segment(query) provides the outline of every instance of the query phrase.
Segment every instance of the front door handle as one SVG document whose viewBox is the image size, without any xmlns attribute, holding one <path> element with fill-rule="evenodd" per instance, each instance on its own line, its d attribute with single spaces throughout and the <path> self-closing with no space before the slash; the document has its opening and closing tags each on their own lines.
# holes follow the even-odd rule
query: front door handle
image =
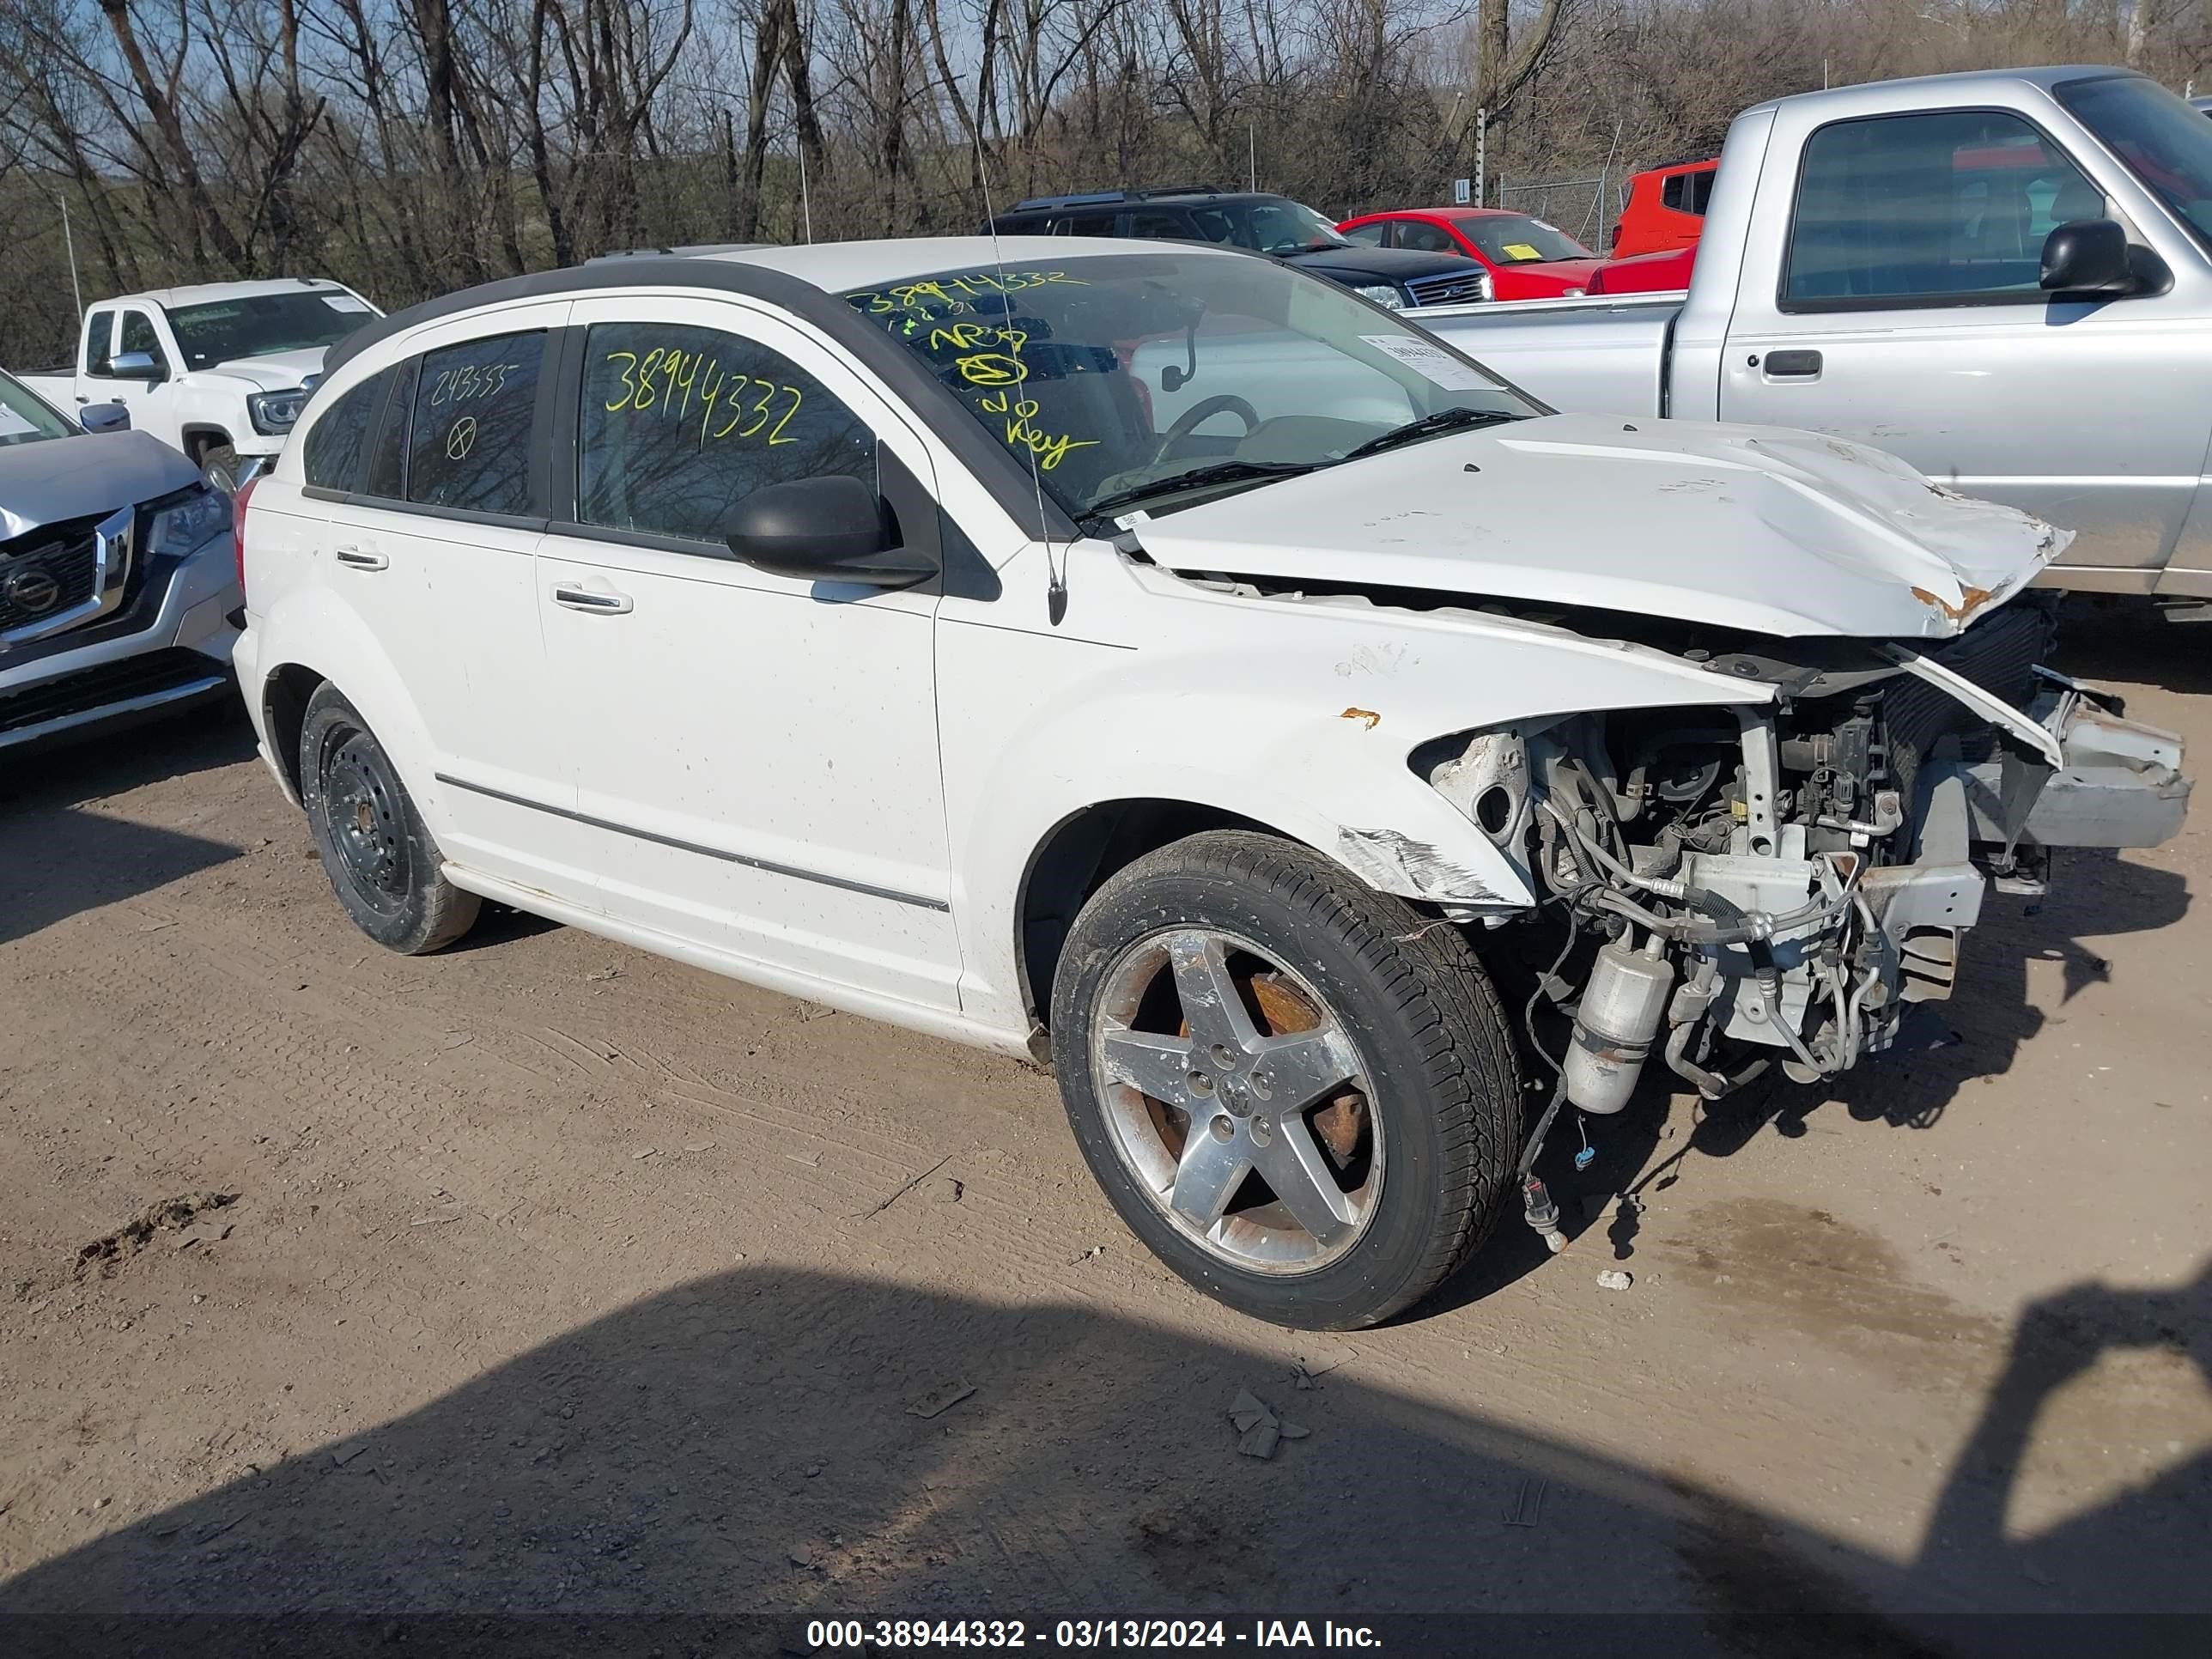
<svg viewBox="0 0 2212 1659">
<path fill-rule="evenodd" d="M 334 549 L 336 562 L 345 567 L 368 572 L 380 572 L 388 568 L 389 562 L 387 556 L 352 545 L 341 545 Z"/>
<path fill-rule="evenodd" d="M 1765 370 L 1769 379 L 1808 379 L 1819 377 L 1823 365 L 1822 353 L 1818 349 L 1796 349 L 1771 351 L 1765 356 Z"/>
<path fill-rule="evenodd" d="M 611 615 L 629 613 L 633 608 L 633 600 L 623 595 L 596 592 L 572 585 L 563 584 L 556 586 L 551 592 L 556 603 L 570 609 L 593 614 Z"/>
</svg>

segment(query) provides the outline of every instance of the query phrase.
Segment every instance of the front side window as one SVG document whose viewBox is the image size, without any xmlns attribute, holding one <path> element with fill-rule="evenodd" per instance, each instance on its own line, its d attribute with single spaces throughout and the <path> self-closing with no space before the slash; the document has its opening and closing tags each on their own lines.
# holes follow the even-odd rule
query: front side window
<svg viewBox="0 0 2212 1659">
<path fill-rule="evenodd" d="M 112 346 L 116 313 L 111 309 L 94 312 L 88 319 L 85 337 L 86 368 L 88 374 L 102 377 L 112 376 Z"/>
<path fill-rule="evenodd" d="M 374 424 L 381 411 L 393 370 L 386 368 L 350 389 L 326 409 L 319 410 L 303 441 L 303 473 L 307 485 L 349 493 L 358 487 L 362 465 Z"/>
<path fill-rule="evenodd" d="M 1281 264 L 1163 247 L 1158 251 L 1073 258 L 1061 266 L 951 270 L 845 295 L 848 304 L 915 356 L 995 441 L 1002 442 L 1074 519 L 1110 510 L 1097 504 L 1169 483 L 1181 474 L 1225 464 L 1259 477 L 1336 464 L 1361 445 L 1428 418 L 1420 433 L 1532 415 L 1541 410 L 1431 335 L 1358 301 L 1335 286 Z"/>
<path fill-rule="evenodd" d="M 33 393 L 5 374 L 0 372 L 0 447 L 70 435 L 72 429 L 69 422 Z"/>
<path fill-rule="evenodd" d="M 374 319 L 374 310 L 353 295 L 329 290 L 301 290 L 167 308 L 167 316 L 189 368 L 195 369 L 256 356 L 327 347 Z"/>
<path fill-rule="evenodd" d="M 763 485 L 842 473 L 876 487 L 876 435 L 862 420 L 809 374 L 777 352 L 726 332 L 696 325 L 628 322 L 592 325 L 586 337 L 579 427 L 578 520 L 584 524 L 720 544 L 732 508 Z"/>
<path fill-rule="evenodd" d="M 141 353 L 152 358 L 155 370 L 165 376 L 167 371 L 167 359 L 150 318 L 144 312 L 126 309 L 122 314 L 122 325 L 118 351 L 123 354 Z"/>
<path fill-rule="evenodd" d="M 2062 151 L 2021 117 L 2003 112 L 1951 111 L 1843 122 L 1818 130 L 1806 147 L 1790 233 L 1784 295 L 1785 305 L 1813 310 L 1832 306 L 1943 304 L 2038 301 L 2043 240 L 2060 222 L 2104 216 L 2104 198 Z"/>
<path fill-rule="evenodd" d="M 2200 243 L 2212 248 L 2212 122 L 2172 93 L 2139 76 L 2111 76 L 2063 82 L 2053 89 L 2058 100 L 2110 146 L 2136 179 L 2183 222 Z"/>
<path fill-rule="evenodd" d="M 407 444 L 406 500 L 420 504 L 490 514 L 520 515 L 530 513 L 529 469 L 544 334 L 533 331 L 481 339 L 426 353 L 420 360 Z"/>
<path fill-rule="evenodd" d="M 1401 221 L 1396 223 L 1396 246 L 1422 252 L 1456 253 L 1462 252 L 1449 232 L 1425 222 Z"/>
</svg>

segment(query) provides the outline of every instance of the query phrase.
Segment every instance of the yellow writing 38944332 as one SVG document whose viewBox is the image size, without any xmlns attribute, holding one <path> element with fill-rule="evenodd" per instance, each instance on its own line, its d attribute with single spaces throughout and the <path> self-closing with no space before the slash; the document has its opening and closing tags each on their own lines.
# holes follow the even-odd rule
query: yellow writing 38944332
<svg viewBox="0 0 2212 1659">
<path fill-rule="evenodd" d="M 616 367 L 622 380 L 617 396 L 602 405 L 607 412 L 643 414 L 689 423 L 697 405 L 697 443 L 734 437 L 742 440 L 758 438 L 771 447 L 799 441 L 782 431 L 804 403 L 801 389 L 723 368 L 719 359 L 672 347 L 651 349 L 642 355 L 626 351 L 608 352 L 603 361 Z"/>
</svg>

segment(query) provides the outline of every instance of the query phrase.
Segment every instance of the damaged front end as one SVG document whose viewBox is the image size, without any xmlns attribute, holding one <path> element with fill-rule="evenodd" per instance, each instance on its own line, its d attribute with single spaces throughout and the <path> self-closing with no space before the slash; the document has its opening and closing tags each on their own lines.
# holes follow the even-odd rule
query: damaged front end
<svg viewBox="0 0 2212 1659">
<path fill-rule="evenodd" d="M 1585 714 L 1449 738 L 1413 757 L 1432 783 L 1526 872 L 1566 933 L 1538 989 L 1571 1020 L 1557 1098 L 1593 1114 L 1619 1112 L 1653 1056 L 1713 1099 L 1778 1062 L 1800 1083 L 1834 1075 L 1894 1045 L 1914 1005 L 1949 997 L 1990 878 L 2011 892 L 2039 892 L 2051 848 L 2155 846 L 2179 830 L 2189 793 L 2178 738 L 2127 720 L 2117 702 L 2039 667 L 2053 635 L 2051 611 L 2031 600 L 2002 608 L 1932 650 L 1873 641 L 1740 639 L 1732 650 L 1684 649 L 1713 674 L 1774 685 L 1776 700 L 1762 705 Z"/>
</svg>

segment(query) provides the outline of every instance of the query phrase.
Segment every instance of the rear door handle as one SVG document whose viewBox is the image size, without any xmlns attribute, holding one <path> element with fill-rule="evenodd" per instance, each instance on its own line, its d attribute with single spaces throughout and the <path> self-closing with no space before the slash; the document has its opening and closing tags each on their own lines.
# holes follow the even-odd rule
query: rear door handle
<svg viewBox="0 0 2212 1659">
<path fill-rule="evenodd" d="M 1765 358 L 1765 372 L 1768 378 L 1818 378 L 1823 365 L 1822 353 L 1818 349 L 1796 349 L 1771 351 Z"/>
<path fill-rule="evenodd" d="M 556 603 L 570 609 L 593 614 L 614 615 L 629 613 L 633 608 L 633 601 L 628 596 L 596 592 L 572 585 L 563 584 L 556 586 L 551 592 Z"/>
<path fill-rule="evenodd" d="M 339 565 L 369 572 L 383 571 L 388 568 L 389 561 L 386 556 L 351 545 L 342 545 L 334 549 L 334 556 Z"/>
</svg>

